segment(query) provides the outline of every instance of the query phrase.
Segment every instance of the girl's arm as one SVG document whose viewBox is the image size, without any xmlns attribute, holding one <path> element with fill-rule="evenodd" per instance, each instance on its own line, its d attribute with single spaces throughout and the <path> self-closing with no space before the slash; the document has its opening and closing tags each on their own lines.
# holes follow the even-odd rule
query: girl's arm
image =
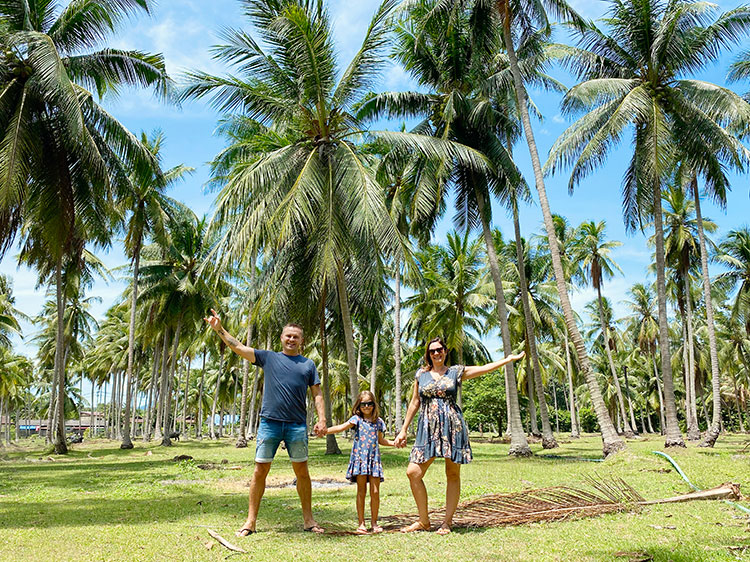
<svg viewBox="0 0 750 562">
<path fill-rule="evenodd" d="M 418 386 L 416 379 L 413 385 L 412 397 L 408 406 L 405 419 L 402 428 L 394 441 L 394 446 L 398 448 L 404 447 L 406 444 L 406 435 L 407 429 L 412 421 L 420 405 L 420 402 Z"/>
<path fill-rule="evenodd" d="M 339 425 L 328 427 L 326 431 L 326 435 L 338 433 L 354 427 L 353 423 L 347 421 L 347 422 Z"/>
<path fill-rule="evenodd" d="M 509 355 L 500 360 L 480 366 L 465 366 L 462 377 L 462 381 L 468 380 L 490 372 L 498 369 L 510 362 L 517 361 L 525 356 L 525 351 L 520 352 L 522 353 Z"/>
<path fill-rule="evenodd" d="M 395 441 L 387 439 L 384 435 L 382 431 L 378 431 L 378 441 L 380 445 L 395 446 Z"/>
</svg>

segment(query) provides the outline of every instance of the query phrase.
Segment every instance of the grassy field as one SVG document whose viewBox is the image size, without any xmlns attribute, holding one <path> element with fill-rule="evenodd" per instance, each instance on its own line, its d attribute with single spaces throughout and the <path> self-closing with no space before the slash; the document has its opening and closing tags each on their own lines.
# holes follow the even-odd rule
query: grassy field
<svg viewBox="0 0 750 562">
<path fill-rule="evenodd" d="M 294 488 L 269 487 L 262 502 L 257 535 L 235 539 L 234 532 L 245 519 L 253 449 L 235 449 L 229 440 L 217 442 L 182 441 L 169 449 L 138 443 L 132 451 L 120 451 L 116 442 L 95 441 L 75 446 L 67 457 L 51 457 L 38 448 L 0 448 L 0 561 L 222 560 L 227 557 L 257 560 L 487 560 L 727 560 L 750 559 L 750 520 L 742 512 L 720 501 L 651 506 L 636 513 L 612 514 L 593 518 L 492 529 L 458 529 L 445 538 L 429 532 L 406 535 L 387 533 L 377 536 L 318 536 L 302 532 L 299 504 Z M 663 439 L 653 436 L 628 443 L 628 450 L 600 464 L 578 459 L 601 456 L 599 439 L 593 435 L 573 442 L 562 436 L 561 448 L 549 453 L 568 458 L 547 459 L 540 445 L 531 445 L 536 455 L 528 460 L 507 457 L 508 445 L 473 441 L 475 461 L 462 469 L 462 501 L 486 494 L 565 484 L 579 485 L 588 475 L 621 476 L 649 500 L 689 492 L 689 488 L 667 462 L 650 452 L 663 449 Z M 747 436 L 722 436 L 714 450 L 694 448 L 669 452 L 696 485 L 704 489 L 732 480 L 750 494 L 750 449 Z M 386 479 L 381 488 L 381 515 L 415 511 L 405 473 L 408 451 L 382 448 Z M 337 529 L 355 528 L 354 486 L 313 490 L 313 508 L 319 524 Z M 310 466 L 313 479 L 343 479 L 349 456 L 325 456 L 323 440 L 312 440 Z M 432 508 L 442 504 L 445 480 L 440 460 L 433 465 L 426 480 Z M 292 482 L 293 472 L 285 453 L 281 450 L 269 477 L 269 484 L 280 485 Z M 233 554 L 210 539 L 208 527 L 247 550 L 249 554 Z M 173 462 L 175 455 L 191 455 L 194 460 Z M 210 463 L 221 466 L 206 471 L 197 466 Z M 339 438 L 340 446 L 348 453 L 350 443 Z"/>
</svg>

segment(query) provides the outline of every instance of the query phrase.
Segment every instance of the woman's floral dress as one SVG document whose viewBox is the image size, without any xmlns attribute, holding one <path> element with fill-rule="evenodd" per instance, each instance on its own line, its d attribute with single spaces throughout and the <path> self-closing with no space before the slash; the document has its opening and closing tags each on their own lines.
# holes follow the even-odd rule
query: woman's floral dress
<svg viewBox="0 0 750 562">
<path fill-rule="evenodd" d="M 458 464 L 465 464 L 471 462 L 472 456 L 467 427 L 460 408 L 456 402 L 457 396 L 465 366 L 450 366 L 445 374 L 435 380 L 429 371 L 419 369 L 415 375 L 421 404 L 415 442 L 409 458 L 410 462 L 421 464 L 434 457 L 447 458 Z"/>
<path fill-rule="evenodd" d="M 378 432 L 385 432 L 386 428 L 384 421 L 380 418 L 375 422 L 369 421 L 358 415 L 354 415 L 347 421 L 355 426 L 354 442 L 350 456 L 350 461 L 345 478 L 355 483 L 358 475 L 368 475 L 379 477 L 382 483 L 384 479 L 378 440 Z"/>
</svg>

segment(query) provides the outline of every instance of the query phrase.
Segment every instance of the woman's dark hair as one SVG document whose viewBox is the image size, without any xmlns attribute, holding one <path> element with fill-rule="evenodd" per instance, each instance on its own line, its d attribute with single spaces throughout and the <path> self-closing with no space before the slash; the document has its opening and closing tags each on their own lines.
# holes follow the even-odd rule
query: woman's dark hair
<svg viewBox="0 0 750 562">
<path fill-rule="evenodd" d="M 448 349 L 445 343 L 441 337 L 437 337 L 430 340 L 427 344 L 425 349 L 424 362 L 422 368 L 426 370 L 432 370 L 433 366 L 431 355 L 429 349 L 432 344 L 438 342 L 442 345 L 446 355 L 446 362 L 447 364 Z"/>
<path fill-rule="evenodd" d="M 358 415 L 364 418 L 364 416 L 361 410 L 361 403 L 364 401 L 372 401 L 374 405 L 373 408 L 370 421 L 377 421 L 380 416 L 380 410 L 374 395 L 370 390 L 365 390 L 360 392 L 352 408 L 352 415 Z"/>
</svg>

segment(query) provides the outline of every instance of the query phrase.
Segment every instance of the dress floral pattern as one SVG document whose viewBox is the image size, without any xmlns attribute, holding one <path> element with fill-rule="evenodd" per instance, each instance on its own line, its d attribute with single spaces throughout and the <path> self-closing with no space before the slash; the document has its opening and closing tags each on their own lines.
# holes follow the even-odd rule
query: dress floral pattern
<svg viewBox="0 0 750 562">
<path fill-rule="evenodd" d="M 421 404 L 415 442 L 409 458 L 410 462 L 421 464 L 434 457 L 447 458 L 458 464 L 470 463 L 473 457 L 469 441 L 468 429 L 461 411 L 456 401 L 465 366 L 450 366 L 447 371 L 436 380 L 429 371 L 419 369 L 415 374 Z"/>
<path fill-rule="evenodd" d="M 378 440 L 378 432 L 386 432 L 385 422 L 380 418 L 375 422 L 369 421 L 358 415 L 354 415 L 347 421 L 355 426 L 354 440 L 347 471 L 346 478 L 355 483 L 358 475 L 368 475 L 379 477 L 382 483 L 384 479 Z"/>
</svg>

